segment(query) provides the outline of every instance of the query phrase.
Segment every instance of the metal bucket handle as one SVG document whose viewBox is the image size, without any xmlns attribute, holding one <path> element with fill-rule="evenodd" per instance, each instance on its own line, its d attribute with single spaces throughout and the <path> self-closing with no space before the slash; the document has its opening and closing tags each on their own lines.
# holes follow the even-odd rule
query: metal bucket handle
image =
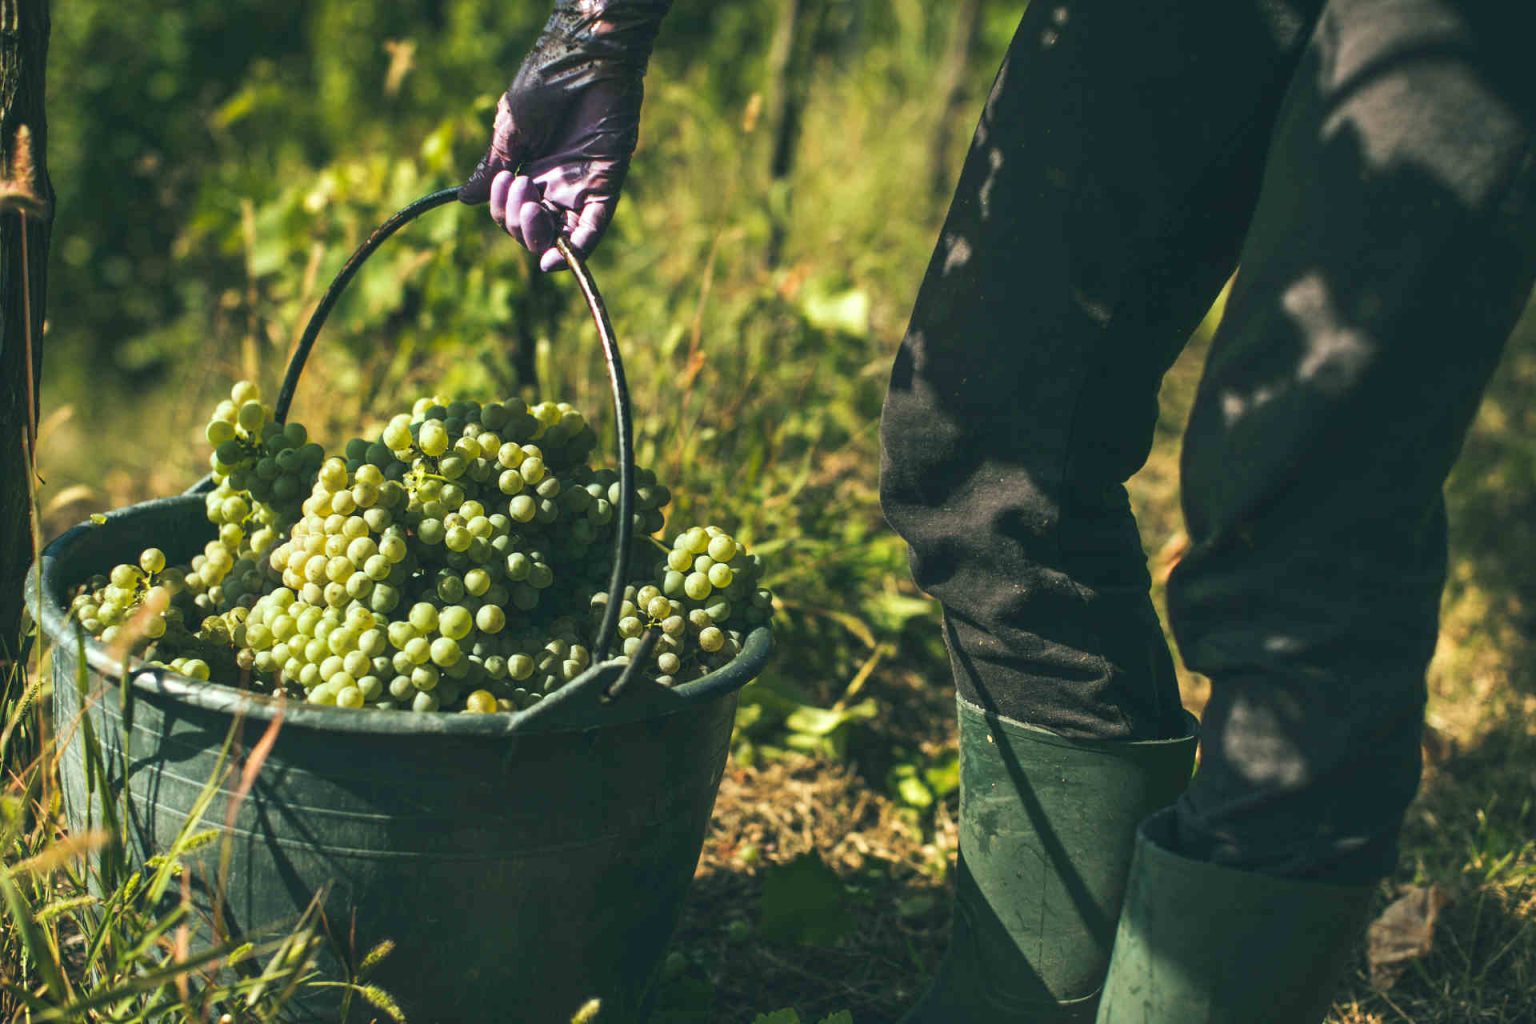
<svg viewBox="0 0 1536 1024">
<path fill-rule="evenodd" d="M 589 268 L 563 234 L 554 243 L 571 270 L 595 324 L 603 352 L 615 413 L 620 491 L 616 512 L 617 525 L 614 562 L 603 619 L 594 643 L 593 662 L 600 663 L 607 659 L 616 629 L 625 586 L 625 572 L 632 535 L 635 480 L 632 407 L 614 329 L 605 304 Z M 366 260 L 402 227 L 429 211 L 457 200 L 458 187 L 449 187 L 421 197 L 389 217 L 362 242 L 333 279 L 307 323 L 291 358 L 273 410 L 277 423 L 285 422 L 301 375 L 313 347 L 334 306 Z M 608 697 L 616 697 L 629 683 L 633 669 L 644 660 L 643 651 L 607 691 Z M 193 489 L 204 489 L 207 479 Z"/>
</svg>

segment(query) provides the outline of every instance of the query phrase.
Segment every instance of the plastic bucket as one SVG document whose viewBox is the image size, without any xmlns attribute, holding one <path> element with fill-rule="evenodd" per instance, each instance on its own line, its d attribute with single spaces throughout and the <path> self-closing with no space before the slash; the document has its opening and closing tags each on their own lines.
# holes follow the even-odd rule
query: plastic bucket
<svg viewBox="0 0 1536 1024">
<path fill-rule="evenodd" d="M 327 891 L 326 920 L 333 942 L 319 966 L 334 977 L 384 938 L 397 946 L 372 977 L 395 996 L 411 1022 L 565 1022 L 590 997 L 603 1000 L 602 1021 L 638 1021 L 694 871 L 726 758 L 738 690 L 762 669 L 771 648 L 771 633 L 761 627 L 730 666 L 672 690 L 636 681 L 620 700 L 570 708 L 516 729 L 517 715 L 457 715 L 287 705 L 271 753 L 234 818 L 223 910 L 230 927 L 245 932 L 297 918 L 317 892 Z M 53 643 L 55 730 L 72 735 L 60 762 L 69 827 L 85 829 L 90 808 L 82 731 L 71 727 L 85 702 L 105 759 L 105 799 L 130 794 L 126 841 L 135 864 L 160 851 L 180 832 L 233 727 L 248 752 L 279 712 L 275 700 L 165 672 L 140 672 L 121 690 L 121 668 L 109 651 L 84 635 L 66 613 L 71 587 L 156 543 L 174 560 L 185 560 L 212 536 L 200 497 L 148 501 L 73 529 L 48 545 L 30 581 L 29 606 L 42 608 L 41 630 Z M 194 853 L 194 904 L 208 911 L 220 843 Z M 222 831 L 239 776 L 227 774 L 202 826 Z M 305 1011 L 309 1019 L 337 1019 L 324 1000 Z"/>
<path fill-rule="evenodd" d="M 199 494 L 146 502 L 72 529 L 47 546 L 28 580 L 28 600 L 54 650 L 54 731 L 67 739 L 60 765 L 68 826 L 77 832 L 100 819 L 100 801 L 128 798 L 124 842 L 134 865 L 164 850 L 183 829 L 209 779 L 218 775 L 233 730 L 239 750 L 251 751 L 279 715 L 275 741 L 246 797 L 234 803 L 239 778 L 226 773 L 200 827 L 219 830 L 222 841 L 199 850 L 191 884 L 195 908 L 211 914 L 222 855 L 228 857 L 218 908 L 235 936 L 296 920 L 321 893 L 329 943 L 317 966 L 331 978 L 343 978 L 376 943 L 390 939 L 396 948 L 369 977 L 394 996 L 412 1024 L 565 1024 L 590 998 L 600 999 L 602 1024 L 639 1022 L 695 868 L 728 751 L 738 690 L 760 672 L 772 648 L 769 628 L 754 630 L 733 662 L 706 677 L 668 689 L 625 673 L 603 655 L 616 623 L 634 492 L 631 414 L 616 339 L 597 287 L 580 256 L 558 240 L 597 327 L 613 391 L 621 484 L 610 599 L 588 672 L 522 713 L 461 715 L 296 706 L 163 670 L 136 669 L 123 687 L 123 666 L 66 614 L 72 588 L 155 545 L 183 564 L 214 535 Z M 306 360 L 331 309 L 364 260 L 415 217 L 454 201 L 455 189 L 443 189 L 411 204 L 380 226 L 354 253 L 320 301 L 299 343 L 275 405 L 283 421 Z M 105 778 L 94 788 L 78 721 L 84 708 L 101 748 Z M 307 992 L 298 1019 L 336 1021 L 335 1001 Z"/>
</svg>

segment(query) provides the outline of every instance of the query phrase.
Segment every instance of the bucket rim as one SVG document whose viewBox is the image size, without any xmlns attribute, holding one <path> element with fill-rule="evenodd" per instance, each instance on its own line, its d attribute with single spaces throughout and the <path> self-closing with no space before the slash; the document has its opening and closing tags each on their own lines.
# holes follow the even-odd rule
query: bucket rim
<svg viewBox="0 0 1536 1024">
<path fill-rule="evenodd" d="M 487 737 L 585 731 L 616 723 L 559 724 L 544 728 L 517 728 L 528 711 L 475 714 L 441 713 L 423 714 L 370 708 L 350 709 L 311 704 L 243 690 L 219 682 L 199 680 L 167 669 L 135 670 L 130 678 L 135 692 L 165 698 L 196 708 L 254 721 L 269 721 L 281 714 L 283 725 L 338 733 L 392 735 L 443 735 Z M 41 635 L 57 647 L 70 647 L 93 670 L 108 680 L 122 680 L 124 663 L 80 626 L 67 612 L 66 589 L 72 583 L 63 579 L 59 566 L 64 557 L 93 532 L 106 529 L 127 518 L 203 504 L 202 495 L 188 494 L 151 500 L 116 509 L 72 527 L 47 544 L 28 572 L 25 591 L 26 611 L 36 619 Z M 771 626 L 762 624 L 748 633 L 740 653 L 729 664 L 701 678 L 667 689 L 654 687 L 670 698 L 650 705 L 654 712 L 641 717 L 659 717 L 734 694 L 760 673 L 773 647 Z M 613 671 L 609 665 L 594 665 L 588 672 Z"/>
</svg>

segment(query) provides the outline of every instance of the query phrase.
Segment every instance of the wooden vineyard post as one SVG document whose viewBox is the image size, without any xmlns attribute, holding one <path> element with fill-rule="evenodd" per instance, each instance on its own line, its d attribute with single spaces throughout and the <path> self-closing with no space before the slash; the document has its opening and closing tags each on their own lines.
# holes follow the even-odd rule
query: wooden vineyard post
<svg viewBox="0 0 1536 1024">
<path fill-rule="evenodd" d="M 0 0 L 0 682 L 6 678 L 19 649 L 23 581 L 34 554 L 34 520 L 35 446 L 43 340 L 44 306 L 53 196 L 46 168 L 45 70 L 50 27 L 48 0 Z"/>
<path fill-rule="evenodd" d="M 932 189 L 937 198 L 946 199 L 955 185 L 949 155 L 951 143 L 957 130 L 969 130 L 972 126 L 966 118 L 969 71 L 979 32 L 983 0 L 958 0 L 955 7 L 952 33 L 941 73 L 941 93 L 943 100 L 932 143 Z"/>
<path fill-rule="evenodd" d="M 803 115 L 828 10 L 826 0 L 781 0 L 780 17 L 769 56 L 769 78 L 771 94 L 770 124 L 773 135 L 769 174 L 775 191 L 767 256 L 768 267 L 779 266 L 790 222 L 791 182 L 799 146 Z"/>
</svg>

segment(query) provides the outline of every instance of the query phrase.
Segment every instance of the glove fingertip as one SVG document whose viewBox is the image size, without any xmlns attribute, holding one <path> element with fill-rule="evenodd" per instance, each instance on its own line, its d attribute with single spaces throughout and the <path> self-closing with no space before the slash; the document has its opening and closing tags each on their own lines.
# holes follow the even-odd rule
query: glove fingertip
<svg viewBox="0 0 1536 1024">
<path fill-rule="evenodd" d="M 532 251 L 543 253 L 552 243 L 554 231 L 546 210 L 536 203 L 526 203 L 517 211 L 524 243 Z"/>
<path fill-rule="evenodd" d="M 544 252 L 540 259 L 540 270 L 546 273 L 556 272 L 567 269 L 566 260 L 559 250 L 552 247 Z"/>
<path fill-rule="evenodd" d="M 601 238 L 602 231 L 600 227 L 581 225 L 574 229 L 569 236 L 572 247 L 584 257 L 590 255 Z"/>
</svg>

